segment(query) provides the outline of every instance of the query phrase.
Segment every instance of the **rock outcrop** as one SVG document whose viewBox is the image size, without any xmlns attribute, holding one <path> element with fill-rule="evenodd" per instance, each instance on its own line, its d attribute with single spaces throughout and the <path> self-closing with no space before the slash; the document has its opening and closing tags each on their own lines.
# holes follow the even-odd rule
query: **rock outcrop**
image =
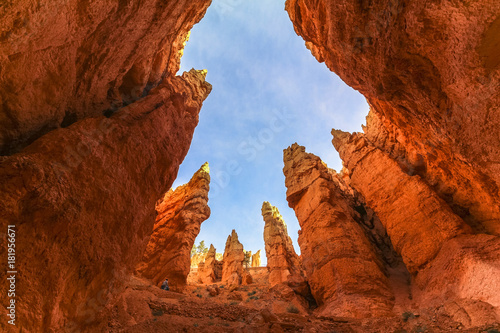
<svg viewBox="0 0 500 333">
<path fill-rule="evenodd" d="M 317 59 L 342 78 L 347 84 L 361 92 L 367 99 L 371 108 L 365 133 L 373 145 L 392 157 L 409 175 L 417 175 L 477 233 L 500 234 L 500 130 L 500 64 L 498 60 L 500 27 L 500 2 L 481 1 L 473 6 L 465 2 L 428 2 L 424 4 L 389 0 L 375 2 L 352 0 L 331 1 L 287 0 L 286 8 L 297 32 L 306 41 L 306 45 Z"/>
<path fill-rule="evenodd" d="M 159 0 L 136 0 L 121 2 L 106 0 L 95 1 L 75 0 L 60 1 L 35 4 L 22 1 L 3 2 L 0 11 L 0 86 L 5 88 L 0 90 L 0 155 L 11 154 L 20 150 L 47 132 L 62 127 L 66 127 L 81 119 L 111 114 L 117 110 L 145 96 L 165 78 L 174 76 L 178 70 L 184 46 L 190 30 L 203 16 L 211 1 L 205 0 L 166 2 Z"/>
<path fill-rule="evenodd" d="M 294 144 L 284 151 L 284 164 L 285 184 L 287 188 L 287 197 L 290 207 L 294 209 L 301 228 L 299 232 L 299 243 L 304 267 L 312 294 L 320 307 L 318 311 L 323 315 L 365 318 L 365 317 L 390 315 L 395 301 L 385 271 L 383 259 L 377 252 L 363 228 L 356 220 L 360 218 L 359 213 L 356 212 L 354 199 L 347 186 L 342 182 L 334 171 L 330 169 L 315 155 L 306 153 L 304 147 Z"/>
<path fill-rule="evenodd" d="M 165 278 L 169 279 L 170 290 L 181 291 L 186 286 L 186 281 L 191 265 L 191 250 L 199 233 L 201 225 L 210 215 L 210 209 L 208 205 L 208 196 L 210 180 L 208 163 L 204 163 L 187 184 L 178 187 L 174 190 L 170 189 L 156 205 L 157 216 L 153 231 L 141 262 L 137 266 L 137 272 L 142 276 L 149 279 L 155 284 L 160 286 Z"/>
<path fill-rule="evenodd" d="M 243 245 L 238 241 L 238 236 L 235 230 L 233 228 L 231 235 L 229 235 L 226 242 L 225 249 L 223 257 L 222 276 L 222 282 L 226 283 L 230 286 L 238 286 L 238 285 L 251 283 L 251 277 L 249 273 L 244 269 L 243 263 L 245 255 L 244 256 Z"/>
<path fill-rule="evenodd" d="M 194 70 L 175 77 L 187 32 L 203 15 L 210 1 L 183 1 L 166 4 L 161 1 L 136 0 L 125 2 L 68 0 L 35 4 L 27 2 L 4 2 L 0 7 L 0 129 L 0 151 L 4 156 L 0 158 L 0 227 L 5 231 L 8 225 L 16 225 L 17 239 L 16 327 L 21 330 L 41 332 L 86 330 L 88 326 L 99 320 L 100 312 L 140 261 L 155 222 L 155 203 L 170 187 L 189 148 L 202 103 L 211 90 L 203 72 Z M 0 292 L 7 296 L 8 285 L 2 282 Z M 0 254 L 6 258 L 6 243 L 2 242 Z M 1 320 L 0 330 L 5 329 L 6 321 Z M 5 282 L 6 274 L 3 269 L 0 278 Z M 0 313 L 5 318 L 5 306 Z"/>
<path fill-rule="evenodd" d="M 252 255 L 251 260 L 251 267 L 259 267 L 261 266 L 261 262 L 260 251 L 259 249 L 255 254 Z"/>
<path fill-rule="evenodd" d="M 166 78 L 160 86 L 151 90 L 149 95 L 122 109 L 109 118 L 103 116 L 80 121 L 67 128 L 55 130 L 45 135 L 18 154 L 3 158 L 0 164 L 0 206 L 2 211 L 1 226 L 6 229 L 7 224 L 16 224 L 17 244 L 31 244 L 18 247 L 17 267 L 19 271 L 17 298 L 18 302 L 19 327 L 37 331 L 57 330 L 63 325 L 79 325 L 93 322 L 96 317 L 96 310 L 89 317 L 83 309 L 99 295 L 99 310 L 105 303 L 109 290 L 118 290 L 118 283 L 140 260 L 154 226 L 156 201 L 173 183 L 179 166 L 188 150 L 202 102 L 210 91 L 210 85 L 204 81 L 204 75 L 196 70 L 180 76 Z M 6 285 L 2 283 L 2 292 L 6 292 Z M 84 158 L 73 153 L 85 153 Z M 5 280 L 5 270 L 0 275 Z M 83 304 L 78 310 L 75 304 Z M 6 253 L 5 244 L 1 252 Z M 51 281 L 49 289 L 46 281 Z"/>
<path fill-rule="evenodd" d="M 264 202 L 261 211 L 265 223 L 263 237 L 264 235 L 265 248 L 267 260 L 267 265 L 269 272 L 269 285 L 272 287 L 279 284 L 286 284 L 296 291 L 297 293 L 306 295 L 309 292 L 308 287 L 299 257 L 294 250 L 292 241 L 288 234 L 287 227 L 278 209 L 268 202 Z"/>
<path fill-rule="evenodd" d="M 207 255 L 207 253 L 196 253 L 192 256 L 191 257 L 191 268 L 196 268 L 198 267 L 200 263 L 204 262 L 205 259 Z"/>
<path fill-rule="evenodd" d="M 216 259 L 216 251 L 212 243 L 208 252 L 206 255 L 204 262 L 200 263 L 198 267 L 198 271 L 197 274 L 199 283 L 208 284 L 218 281 L 222 280 L 222 263 Z"/>
<path fill-rule="evenodd" d="M 339 153 L 349 171 L 350 185 L 362 194 L 368 204 L 377 214 L 387 231 L 396 251 L 400 253 L 409 271 L 414 273 L 434 258 L 446 241 L 471 229 L 450 208 L 419 176 L 411 176 L 403 172 L 398 163 L 391 159 L 388 155 L 372 145 L 363 135 L 353 134 L 333 130 L 334 137 L 332 142 Z"/>
</svg>

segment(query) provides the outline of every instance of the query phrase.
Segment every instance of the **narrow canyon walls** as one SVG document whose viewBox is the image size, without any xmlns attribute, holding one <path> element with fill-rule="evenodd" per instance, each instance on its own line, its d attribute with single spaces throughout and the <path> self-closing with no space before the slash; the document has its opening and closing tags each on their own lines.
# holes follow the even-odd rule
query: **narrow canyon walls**
<svg viewBox="0 0 500 333">
<path fill-rule="evenodd" d="M 312 294 L 320 307 L 319 310 L 322 315 L 353 317 L 361 318 L 375 316 L 383 316 L 391 313 L 394 301 L 384 269 L 384 264 L 365 232 L 355 219 L 354 200 L 347 187 L 339 178 L 334 171 L 330 169 L 315 155 L 306 153 L 304 147 L 294 144 L 284 151 L 284 164 L 285 184 L 287 188 L 287 197 L 290 207 L 294 209 L 301 228 L 299 232 L 299 242 L 302 260 Z"/>
<path fill-rule="evenodd" d="M 100 319 L 100 311 L 107 305 L 111 295 L 120 291 L 121 284 L 139 262 L 153 228 L 156 202 L 170 187 L 189 148 L 202 103 L 212 88 L 205 80 L 206 72 L 193 70 L 175 77 L 188 31 L 202 18 L 210 1 L 186 1 L 167 3 L 153 0 L 136 0 L 124 2 L 68 0 L 34 4 L 25 1 L 5 2 L 0 7 L 0 146 L 0 203 L 0 227 L 5 231 L 8 225 L 15 225 L 17 237 L 17 328 L 31 331 L 69 331 L 82 330 Z M 7 295 L 6 284 L 2 283 L 0 292 Z M 0 254 L 5 256 L 6 246 L 2 243 Z M 2 270 L 0 277 L 5 282 L 6 272 Z"/>
<path fill-rule="evenodd" d="M 410 174 L 417 174 L 476 232 L 500 235 L 500 130 L 500 89 L 500 64 L 498 60 L 500 28 L 500 2 L 482 1 L 474 3 L 448 1 L 419 3 L 388 0 L 376 2 L 349 0 L 335 1 L 287 0 L 286 7 L 298 35 L 302 36 L 313 55 L 341 77 L 347 84 L 361 92 L 368 100 L 371 110 L 364 132 L 373 145 L 388 154 Z"/>
<path fill-rule="evenodd" d="M 187 184 L 178 187 L 174 190 L 170 189 L 156 205 L 157 214 L 153 232 L 150 238 L 141 262 L 137 267 L 137 272 L 142 276 L 152 280 L 153 284 L 160 285 L 168 277 L 170 288 L 175 291 L 182 291 L 186 284 L 186 280 L 191 266 L 191 250 L 199 233 L 201 225 L 210 215 L 210 209 L 208 205 L 208 196 L 210 179 L 208 163 L 205 163 L 193 176 Z"/>
<path fill-rule="evenodd" d="M 261 209 L 263 218 L 265 223 L 264 228 L 264 238 L 267 261 L 267 265 L 269 272 L 269 285 L 272 287 L 279 284 L 286 284 L 300 294 L 308 294 L 308 287 L 299 257 L 294 250 L 291 238 L 289 237 L 286 224 L 277 208 L 273 206 L 268 202 L 264 202 Z"/>
</svg>

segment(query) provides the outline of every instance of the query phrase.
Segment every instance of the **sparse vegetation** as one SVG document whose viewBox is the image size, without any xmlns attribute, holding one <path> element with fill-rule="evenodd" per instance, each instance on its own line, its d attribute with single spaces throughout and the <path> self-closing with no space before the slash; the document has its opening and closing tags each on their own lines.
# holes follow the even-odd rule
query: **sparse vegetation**
<svg viewBox="0 0 500 333">
<path fill-rule="evenodd" d="M 200 298 L 204 297 L 200 294 L 195 295 Z"/>
<path fill-rule="evenodd" d="M 233 301 L 228 304 L 232 305 L 236 305 L 240 303 L 239 302 Z"/>
<path fill-rule="evenodd" d="M 427 331 L 427 327 L 424 325 L 420 326 L 419 326 L 414 329 L 414 332 L 417 333 L 422 333 Z"/>
<path fill-rule="evenodd" d="M 258 292 L 256 291 L 251 291 L 253 292 L 248 292 L 247 295 L 250 296 L 254 295 Z"/>
<path fill-rule="evenodd" d="M 291 304 L 287 307 L 287 312 L 292 313 L 297 313 L 295 314 L 299 313 L 299 310 L 295 305 Z"/>
<path fill-rule="evenodd" d="M 402 314 L 403 321 L 406 322 L 410 319 L 416 318 L 415 317 L 415 315 L 411 312 L 407 311 Z"/>
<path fill-rule="evenodd" d="M 244 251 L 244 255 L 245 255 L 243 263 L 244 264 L 247 269 L 248 267 L 251 263 L 251 252 L 249 251 Z"/>
<path fill-rule="evenodd" d="M 162 316 L 164 313 L 162 309 L 153 309 L 152 311 L 152 315 L 155 316 Z"/>
<path fill-rule="evenodd" d="M 193 325 L 194 327 L 198 327 L 199 326 L 198 323 L 194 323 Z"/>
<path fill-rule="evenodd" d="M 257 300 L 260 298 L 257 296 L 253 296 L 249 297 L 249 299 Z"/>
<path fill-rule="evenodd" d="M 208 248 L 206 247 L 205 242 L 203 239 L 199 244 L 198 246 L 194 245 L 193 246 L 191 252 L 191 257 L 197 253 L 206 253 L 208 252 Z"/>
</svg>

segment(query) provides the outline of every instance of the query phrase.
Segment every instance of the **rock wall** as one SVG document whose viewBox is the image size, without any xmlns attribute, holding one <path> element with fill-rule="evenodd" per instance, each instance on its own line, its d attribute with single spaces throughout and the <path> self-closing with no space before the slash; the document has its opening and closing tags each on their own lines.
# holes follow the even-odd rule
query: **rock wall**
<svg viewBox="0 0 500 333">
<path fill-rule="evenodd" d="M 199 283 L 208 284 L 218 281 L 222 280 L 222 263 L 216 259 L 216 250 L 212 244 L 211 244 L 208 252 L 204 261 L 199 264 L 197 274 Z"/>
<path fill-rule="evenodd" d="M 384 261 L 362 226 L 356 220 L 361 218 L 355 209 L 355 201 L 348 188 L 333 170 L 329 169 L 316 155 L 306 153 L 303 146 L 294 144 L 284 151 L 284 164 L 285 184 L 287 188 L 287 197 L 290 207 L 294 209 L 301 228 L 299 232 L 299 243 L 304 267 L 312 294 L 319 306 L 318 312 L 324 315 L 362 318 L 376 316 L 384 316 L 390 314 L 394 305 L 394 298 L 388 280 Z"/>
<path fill-rule="evenodd" d="M 141 262 L 137 266 L 136 270 L 140 275 L 149 279 L 155 284 L 159 286 L 168 277 L 171 290 L 182 291 L 186 284 L 186 280 L 191 266 L 191 250 L 199 233 L 201 225 L 210 215 L 210 209 L 208 205 L 208 196 L 210 179 L 208 163 L 205 163 L 193 176 L 187 184 L 178 187 L 174 190 L 170 189 L 157 203 L 156 208 L 157 215 L 153 231 L 148 243 Z"/>
<path fill-rule="evenodd" d="M 0 191 L 1 227 L 6 229 L 8 224 L 16 224 L 17 260 L 18 275 L 17 292 L 19 326 L 29 330 L 41 331 L 58 330 L 63 325 L 70 327 L 91 324 L 97 317 L 96 313 L 107 301 L 107 296 L 110 291 L 119 289 L 117 283 L 124 279 L 124 275 L 132 272 L 140 259 L 153 229 L 156 201 L 173 183 L 179 166 L 188 150 L 201 106 L 211 87 L 204 79 L 204 74 L 193 70 L 180 76 L 167 78 L 147 96 L 117 112 L 109 118 L 103 116 L 80 121 L 67 128 L 55 130 L 43 136 L 21 152 L 0 161 Z M 70 152 L 87 148 L 85 158 L 79 159 Z M 6 285 L 2 284 L 2 292 L 6 293 Z M 7 253 L 3 244 L 1 254 Z M 4 270 L 0 277 L 6 279 Z"/>
<path fill-rule="evenodd" d="M 261 211 L 265 223 L 264 230 L 264 238 L 267 261 L 267 265 L 269 272 L 269 283 L 270 287 L 280 284 L 285 284 L 289 286 L 300 294 L 308 294 L 308 287 L 299 257 L 296 253 L 293 247 L 292 241 L 287 232 L 287 226 L 277 208 L 273 206 L 268 202 L 264 202 Z"/>
<path fill-rule="evenodd" d="M 409 175 L 417 175 L 468 224 L 478 233 L 500 234 L 500 162 L 500 89 L 500 63 L 497 56 L 500 32 L 500 2 L 485 0 L 474 3 L 450 1 L 411 3 L 396 0 L 372 1 L 345 0 L 337 1 L 287 0 L 286 8 L 297 32 L 306 42 L 313 55 L 341 77 L 347 84 L 361 92 L 368 100 L 371 110 L 364 132 L 373 145 L 392 157 Z"/>
<path fill-rule="evenodd" d="M 251 267 L 259 267 L 261 266 L 261 262 L 260 251 L 259 249 L 255 254 L 252 255 L 251 260 Z"/>
<path fill-rule="evenodd" d="M 243 246 L 238 240 L 238 236 L 235 230 L 233 228 L 231 235 L 229 235 L 226 242 L 225 249 L 223 257 L 222 276 L 222 282 L 223 282 L 230 286 L 238 286 L 238 285 L 251 283 L 251 277 L 246 271 L 243 266 L 244 257 Z"/>
<path fill-rule="evenodd" d="M 140 260 L 155 222 L 155 203 L 170 187 L 189 148 L 202 103 L 211 90 L 203 72 L 194 70 L 175 77 L 187 33 L 203 16 L 210 0 L 172 2 L 137 0 L 127 2 L 65 0 L 37 3 L 6 1 L 0 7 L 0 153 L 7 156 L 0 157 L 0 227 L 4 230 L 14 224 L 17 232 L 17 329 L 42 332 L 83 330 L 101 319 L 100 314 L 112 295 L 121 290 L 121 283 Z M 7 294 L 7 285 L 2 282 L 0 293 Z M 5 257 L 7 247 L 2 243 L 0 254 Z M 0 328 L 5 329 L 6 321 L 0 321 Z M 4 269 L 0 274 L 2 281 L 6 278 Z"/>
<path fill-rule="evenodd" d="M 145 96 L 165 78 L 174 76 L 179 68 L 180 58 L 191 27 L 202 18 L 211 1 L 205 0 L 167 2 L 159 0 L 136 0 L 121 2 L 106 0 L 95 1 L 77 0 L 58 0 L 45 3 L 31 3 L 27 1 L 6 1 L 0 8 L 0 86 L 5 88 L 0 90 L 0 155 L 16 153 L 37 138 L 50 131 L 62 127 L 66 127 L 81 119 L 109 114 Z"/>
</svg>

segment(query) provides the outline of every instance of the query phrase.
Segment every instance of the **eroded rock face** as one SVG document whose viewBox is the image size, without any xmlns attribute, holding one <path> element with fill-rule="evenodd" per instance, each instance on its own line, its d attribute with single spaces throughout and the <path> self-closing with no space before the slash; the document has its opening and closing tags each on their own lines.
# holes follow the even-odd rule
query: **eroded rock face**
<svg viewBox="0 0 500 333">
<path fill-rule="evenodd" d="M 268 202 L 264 202 L 262 206 L 262 215 L 265 223 L 264 230 L 264 236 L 265 248 L 267 259 L 267 265 L 269 272 L 269 285 L 272 287 L 278 284 L 284 284 L 289 285 L 293 289 L 297 289 L 298 293 L 306 293 L 308 288 L 300 260 L 293 247 L 292 241 L 287 232 L 287 226 L 277 208 L 273 206 Z"/>
<path fill-rule="evenodd" d="M 323 315 L 353 317 L 361 318 L 375 316 L 383 316 L 391 313 L 394 303 L 394 297 L 390 289 L 388 279 L 385 274 L 384 262 L 377 252 L 364 230 L 354 218 L 359 217 L 354 208 L 354 200 L 347 187 L 335 173 L 315 155 L 306 153 L 304 147 L 294 144 L 284 151 L 284 164 L 285 184 L 287 188 L 287 197 L 290 207 L 294 209 L 301 228 L 299 232 L 299 243 L 304 267 L 312 294 L 320 307 L 318 311 Z"/>
<path fill-rule="evenodd" d="M 222 282 L 224 282 L 231 286 L 231 285 L 235 286 L 243 284 L 248 284 L 248 282 L 251 282 L 251 277 L 246 271 L 243 266 L 244 257 L 243 246 L 238 240 L 238 236 L 235 230 L 233 228 L 231 235 L 228 236 L 223 257 L 222 276 Z"/>
<path fill-rule="evenodd" d="M 156 209 L 157 215 L 153 231 L 143 256 L 142 262 L 137 265 L 137 272 L 142 276 L 152 280 L 154 284 L 161 285 L 165 278 L 169 279 L 169 287 L 175 291 L 182 291 L 186 284 L 186 280 L 191 266 L 190 254 L 196 238 L 199 233 L 201 225 L 210 215 L 210 209 L 208 205 L 208 196 L 210 179 L 208 163 L 205 163 L 193 176 L 187 184 L 178 187 L 174 190 L 169 190 L 157 204 Z"/>
<path fill-rule="evenodd" d="M 18 249 L 17 267 L 19 271 L 17 293 L 19 326 L 32 331 L 60 331 L 63 324 L 69 329 L 92 323 L 97 317 L 98 310 L 103 307 L 111 290 L 118 290 L 119 282 L 134 269 L 141 257 L 153 229 L 156 201 L 173 183 L 179 166 L 188 150 L 202 103 L 211 89 L 202 72 L 193 70 L 180 76 L 168 77 L 145 97 L 123 108 L 108 118 L 104 116 L 82 120 L 66 128 L 55 130 L 43 136 L 21 152 L 0 161 L 0 189 L 1 227 L 6 229 L 7 224 L 16 224 Z M 84 154 L 84 158 L 73 155 L 74 150 Z M 7 292 L 3 283 L 1 292 Z M 5 270 L 0 277 L 5 280 Z"/>
<path fill-rule="evenodd" d="M 68 126 L 81 119 L 109 114 L 130 103 L 145 96 L 165 78 L 174 76 L 178 70 L 183 48 L 190 30 L 203 16 L 211 1 L 205 0 L 167 2 L 159 0 L 136 0 L 121 2 L 106 0 L 97 1 L 75 0 L 65 0 L 40 3 L 32 3 L 25 1 L 4 1 L 0 9 L 0 82 L 0 151 L 2 155 L 17 152 L 40 136 L 56 128 Z"/>
<path fill-rule="evenodd" d="M 208 284 L 221 280 L 222 276 L 222 263 L 216 259 L 216 250 L 211 243 L 208 253 L 206 255 L 204 262 L 200 263 L 198 267 L 198 271 L 197 274 L 199 283 Z"/>
<path fill-rule="evenodd" d="M 410 176 L 404 172 L 396 162 L 385 153 L 375 147 L 361 134 L 351 134 L 335 130 L 331 132 L 334 136 L 333 143 L 350 173 L 350 185 L 361 193 L 370 207 L 375 211 L 386 229 L 394 247 L 401 255 L 409 271 L 415 273 L 435 257 L 445 242 L 461 234 L 470 232 L 470 228 L 450 208 L 419 176 Z"/>
<path fill-rule="evenodd" d="M 261 262 L 260 251 L 259 249 L 255 254 L 252 255 L 251 260 L 251 267 L 259 267 L 261 266 Z"/>
<path fill-rule="evenodd" d="M 286 8 L 297 32 L 306 42 L 313 55 L 341 77 L 347 84 L 361 92 L 368 100 L 372 110 L 364 132 L 373 145 L 392 157 L 408 174 L 417 175 L 468 224 L 478 233 L 500 234 L 500 163 L 500 89 L 500 63 L 498 59 L 500 28 L 500 2 L 481 1 L 472 6 L 465 2 L 446 1 L 419 3 L 388 0 L 375 2 L 351 0 L 332 1 L 287 0 Z"/>
</svg>

